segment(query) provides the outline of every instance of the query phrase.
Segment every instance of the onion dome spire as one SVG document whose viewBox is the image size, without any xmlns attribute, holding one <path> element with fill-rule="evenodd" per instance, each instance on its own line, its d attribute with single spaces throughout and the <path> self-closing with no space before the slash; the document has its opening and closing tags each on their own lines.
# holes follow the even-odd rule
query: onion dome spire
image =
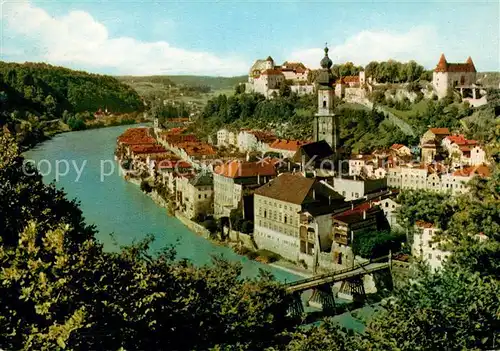
<svg viewBox="0 0 500 351">
<path fill-rule="evenodd" d="M 325 47 L 324 49 L 325 55 L 321 61 L 320 62 L 321 67 L 324 69 L 329 69 L 331 68 L 333 64 L 332 60 L 328 57 L 328 52 L 329 50 L 326 43 L 325 42 Z"/>
</svg>

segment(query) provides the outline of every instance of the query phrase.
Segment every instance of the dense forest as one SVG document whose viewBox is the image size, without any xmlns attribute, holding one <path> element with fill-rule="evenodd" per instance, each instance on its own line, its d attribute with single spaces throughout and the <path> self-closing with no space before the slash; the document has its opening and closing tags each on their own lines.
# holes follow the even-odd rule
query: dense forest
<svg viewBox="0 0 500 351">
<path fill-rule="evenodd" d="M 43 124 L 52 120 L 60 119 L 73 129 L 81 129 L 85 120 L 93 118 L 93 113 L 100 109 L 105 109 L 116 114 L 132 112 L 141 110 L 143 106 L 141 99 L 134 90 L 110 76 L 98 75 L 40 63 L 24 63 L 24 64 L 0 62 L 0 125 L 6 125 L 14 132 L 18 132 L 26 143 L 30 143 L 39 139 L 43 133 Z"/>
<path fill-rule="evenodd" d="M 273 129 L 283 136 L 290 138 L 310 138 L 312 118 L 315 108 L 316 98 L 311 95 L 300 97 L 294 94 L 289 94 L 285 93 L 281 96 L 274 99 L 266 99 L 262 94 L 250 94 L 240 93 L 232 96 L 220 95 L 209 100 L 205 106 L 195 126 L 200 133 L 213 133 L 219 128 L 223 126 L 231 126 L 234 128 L 240 128 L 247 127 L 252 128 Z"/>
<path fill-rule="evenodd" d="M 492 178 L 474 180 L 470 192 L 455 198 L 434 198 L 432 193 L 412 192 L 399 199 L 403 205 L 400 216 L 410 231 L 416 220 L 430 220 L 446 230 L 443 234 L 444 244 L 448 244 L 453 254 L 442 270 L 433 275 L 425 265 L 418 265 L 408 281 L 395 289 L 388 298 L 384 299 L 362 333 L 348 331 L 328 322 L 310 326 L 287 314 L 291 299 L 283 286 L 266 273 L 255 279 L 242 278 L 240 266 L 215 258 L 212 266 L 196 267 L 186 260 L 176 260 L 173 248 L 151 253 L 149 246 L 152 238 L 115 252 L 106 252 L 94 237 L 95 228 L 86 224 L 77 203 L 67 200 L 65 194 L 53 185 L 46 186 L 34 169 L 33 177 L 23 170 L 23 161 L 13 140 L 0 134 L 0 228 L 0 349 L 73 350 L 104 349 L 141 350 L 266 350 L 313 351 L 368 350 L 372 351 L 455 350 L 484 350 L 497 348 L 500 335 L 499 301 L 500 215 L 500 198 L 495 190 L 500 187 L 500 167 L 495 163 Z M 499 155 L 499 144 L 492 144 L 491 155 Z M 474 233 L 481 233 L 487 240 L 478 240 Z M 427 216 L 431 212 L 437 213 L 432 218 Z"/>
<path fill-rule="evenodd" d="M 331 69 L 331 73 L 336 80 L 342 77 L 349 76 L 355 76 L 359 74 L 359 72 L 364 71 L 366 78 L 370 77 L 374 79 L 379 83 L 408 83 L 420 80 L 432 81 L 432 71 L 426 71 L 423 66 L 412 60 L 405 63 L 393 60 L 379 62 L 373 61 L 364 67 L 362 66 L 357 66 L 351 62 L 347 62 L 343 64 L 334 64 Z M 308 78 L 309 83 L 314 82 L 318 72 L 318 70 L 312 70 Z"/>
</svg>

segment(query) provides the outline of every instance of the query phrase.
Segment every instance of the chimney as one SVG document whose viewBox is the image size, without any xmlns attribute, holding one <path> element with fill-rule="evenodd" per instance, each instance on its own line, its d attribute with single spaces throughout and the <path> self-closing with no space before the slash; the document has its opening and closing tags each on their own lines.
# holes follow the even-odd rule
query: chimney
<svg viewBox="0 0 500 351">
<path fill-rule="evenodd" d="M 258 185 L 260 185 L 260 173 L 259 175 L 258 173 L 257 178 Z"/>
<path fill-rule="evenodd" d="M 354 205 L 352 201 L 351 202 L 351 210 L 355 209 L 354 208 Z"/>
<path fill-rule="evenodd" d="M 331 197 L 329 194 L 328 198 L 329 202 L 329 205 L 331 205 Z"/>
<path fill-rule="evenodd" d="M 313 199 L 316 200 L 316 198 L 315 189 L 312 190 Z"/>
<path fill-rule="evenodd" d="M 363 213 L 363 220 L 367 219 L 366 218 L 366 210 L 364 210 Z"/>
</svg>

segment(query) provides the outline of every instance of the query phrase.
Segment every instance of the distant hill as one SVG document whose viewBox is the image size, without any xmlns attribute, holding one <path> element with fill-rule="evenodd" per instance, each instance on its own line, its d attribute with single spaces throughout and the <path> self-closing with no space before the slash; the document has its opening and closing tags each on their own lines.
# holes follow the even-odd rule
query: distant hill
<svg viewBox="0 0 500 351">
<path fill-rule="evenodd" d="M 225 90 L 234 88 L 235 85 L 247 81 L 247 76 L 225 77 L 202 76 L 188 75 L 171 75 L 160 76 L 118 76 L 117 79 L 128 84 L 137 83 L 152 83 L 168 85 L 204 86 L 208 86 L 213 90 Z"/>
<path fill-rule="evenodd" d="M 50 65 L 42 63 L 11 63 L 0 61 L 0 127 L 5 127 L 15 134 L 18 141 L 23 145 L 32 146 L 49 135 L 67 129 L 82 129 L 86 127 L 85 122 L 94 118 L 93 114 L 99 109 L 107 109 L 114 114 L 121 114 L 141 111 L 144 106 L 142 100 L 136 91 L 129 86 L 110 76 L 93 74 Z"/>
<path fill-rule="evenodd" d="M 9 63 L 0 61 L 0 89 L 7 97 L 7 105 L 2 107 L 12 110 L 28 110 L 40 114 L 49 114 L 53 117 L 60 117 L 65 109 L 68 113 L 89 112 L 94 112 L 101 108 L 107 107 L 109 111 L 120 113 L 133 112 L 142 108 L 142 102 L 138 94 L 127 85 L 110 76 L 93 74 L 50 65 L 42 63 Z"/>
</svg>

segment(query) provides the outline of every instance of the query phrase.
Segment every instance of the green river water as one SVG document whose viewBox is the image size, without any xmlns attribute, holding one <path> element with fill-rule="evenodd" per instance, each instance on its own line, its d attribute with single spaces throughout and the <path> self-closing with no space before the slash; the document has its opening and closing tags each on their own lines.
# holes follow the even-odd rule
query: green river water
<svg viewBox="0 0 500 351">
<path fill-rule="evenodd" d="M 287 282 L 303 278 L 291 273 L 250 260 L 233 252 L 230 248 L 219 246 L 197 235 L 189 230 L 175 217 L 168 216 L 165 209 L 158 206 L 135 185 L 124 180 L 119 173 L 113 154 L 117 137 L 130 126 L 113 127 L 61 134 L 25 153 L 25 159 L 34 161 L 47 182 L 54 181 L 59 188 L 63 188 L 69 198 L 77 198 L 88 224 L 95 224 L 98 230 L 97 238 L 102 242 L 106 250 L 118 250 L 119 246 L 126 245 L 142 239 L 148 234 L 153 234 L 155 239 L 151 250 L 158 250 L 168 245 L 175 245 L 178 258 L 187 258 L 197 265 L 209 264 L 213 255 L 221 255 L 231 261 L 236 261 L 242 263 L 242 275 L 248 277 L 257 276 L 260 268 L 269 271 L 280 281 Z M 363 325 L 348 313 L 334 317 L 340 324 L 358 330 Z M 67 175 L 62 175 L 66 169 L 66 164 L 69 165 Z M 75 167 L 82 170 L 80 178 Z M 59 167 L 59 176 L 57 180 L 56 167 Z"/>
</svg>

